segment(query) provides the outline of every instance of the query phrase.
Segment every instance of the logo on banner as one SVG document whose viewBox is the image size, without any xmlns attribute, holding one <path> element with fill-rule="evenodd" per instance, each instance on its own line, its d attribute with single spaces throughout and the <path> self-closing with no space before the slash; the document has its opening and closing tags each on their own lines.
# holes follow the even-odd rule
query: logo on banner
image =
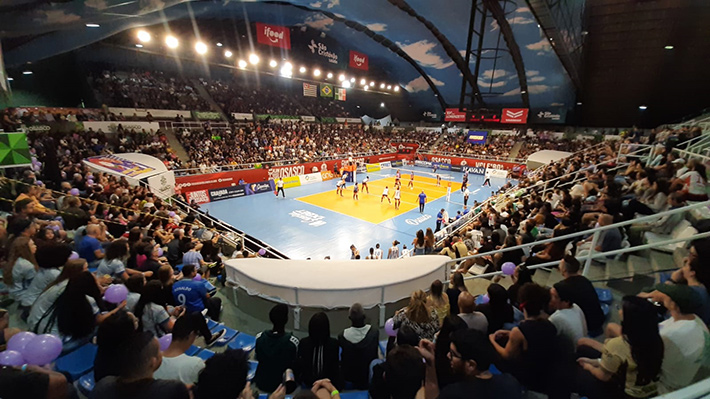
<svg viewBox="0 0 710 399">
<path fill-rule="evenodd" d="M 261 23 L 257 23 L 257 41 L 262 44 L 287 49 L 291 49 L 290 36 L 290 32 L 288 28 L 283 26 L 273 25 Z"/>
<path fill-rule="evenodd" d="M 465 121 L 466 117 L 465 111 L 464 113 L 460 111 L 456 108 L 447 108 L 445 111 L 445 121 L 452 121 L 456 122 L 457 121 L 461 122 Z"/>
<path fill-rule="evenodd" d="M 327 46 L 324 44 L 319 42 L 317 43 L 312 39 L 310 43 L 307 47 L 308 47 L 312 54 L 316 54 L 323 57 L 327 58 L 328 62 L 335 64 L 338 64 L 338 55 L 328 50 Z"/>
<path fill-rule="evenodd" d="M 528 110 L 527 108 L 519 109 L 510 109 L 508 108 L 503 110 L 501 119 L 501 123 L 519 124 L 523 124 L 527 123 Z"/>
<path fill-rule="evenodd" d="M 364 54 L 350 50 L 350 56 L 349 63 L 350 67 L 367 71 L 369 67 L 368 62 L 368 56 Z"/>
<path fill-rule="evenodd" d="M 221 189 L 209 190 L 209 197 L 211 201 L 216 201 L 228 199 L 241 197 L 246 195 L 246 191 L 243 185 L 236 186 L 232 186 Z"/>
<path fill-rule="evenodd" d="M 405 222 L 406 223 L 410 225 L 418 225 L 430 219 L 431 219 L 431 215 L 427 214 L 426 214 L 414 219 L 406 219 Z"/>
<path fill-rule="evenodd" d="M 200 190 L 198 191 L 190 192 L 186 193 L 186 199 L 188 203 L 192 203 L 193 199 L 196 203 L 200 204 L 205 203 L 209 203 L 210 199 L 207 190 Z"/>
<path fill-rule="evenodd" d="M 487 168 L 483 167 L 474 167 L 464 166 L 462 169 L 463 172 L 467 172 L 471 174 L 480 175 L 484 175 Z"/>
<path fill-rule="evenodd" d="M 536 114 L 539 119 L 543 119 L 551 121 L 559 121 L 561 120 L 561 116 L 560 114 L 556 114 L 549 111 L 541 111 Z"/>
</svg>

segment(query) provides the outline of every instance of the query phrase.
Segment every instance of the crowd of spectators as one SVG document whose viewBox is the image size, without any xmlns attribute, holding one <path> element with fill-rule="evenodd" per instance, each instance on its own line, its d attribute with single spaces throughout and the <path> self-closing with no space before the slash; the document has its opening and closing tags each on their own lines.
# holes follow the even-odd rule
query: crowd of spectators
<svg viewBox="0 0 710 399">
<path fill-rule="evenodd" d="M 262 114 L 277 115 L 311 115 L 304 107 L 301 101 L 285 91 L 272 89 L 266 85 L 262 85 L 257 88 L 247 86 L 240 83 L 235 79 L 230 82 L 214 81 L 200 80 L 210 95 L 227 114 L 236 113 Z"/>
</svg>

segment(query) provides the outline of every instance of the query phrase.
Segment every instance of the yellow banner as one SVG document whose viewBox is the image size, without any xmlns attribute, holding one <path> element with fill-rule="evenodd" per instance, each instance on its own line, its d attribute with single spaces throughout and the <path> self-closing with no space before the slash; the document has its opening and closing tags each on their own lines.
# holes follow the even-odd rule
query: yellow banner
<svg viewBox="0 0 710 399">
<path fill-rule="evenodd" d="M 289 177 L 283 178 L 285 188 L 297 187 L 301 185 L 300 181 L 299 176 L 291 176 L 293 177 Z"/>
<path fill-rule="evenodd" d="M 372 172 L 381 170 L 381 168 L 379 164 L 366 164 L 366 168 L 367 172 Z"/>
<path fill-rule="evenodd" d="M 322 180 L 325 181 L 330 180 L 335 178 L 333 172 L 329 171 L 321 171 Z"/>
</svg>

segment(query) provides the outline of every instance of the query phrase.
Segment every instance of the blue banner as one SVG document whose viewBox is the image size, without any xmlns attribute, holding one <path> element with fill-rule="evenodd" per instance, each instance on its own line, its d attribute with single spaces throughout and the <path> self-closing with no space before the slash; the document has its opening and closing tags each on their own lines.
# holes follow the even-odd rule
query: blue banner
<svg viewBox="0 0 710 399">
<path fill-rule="evenodd" d="M 275 191 L 275 185 L 273 180 L 261 182 L 239 185 L 231 186 L 219 189 L 208 190 L 209 196 L 211 202 L 241 197 L 243 196 Z"/>
<path fill-rule="evenodd" d="M 439 170 L 452 170 L 451 164 L 445 163 L 432 162 L 432 166 Z"/>
<path fill-rule="evenodd" d="M 469 130 L 467 136 L 467 142 L 473 144 L 477 145 L 481 145 L 485 144 L 487 139 L 488 131 L 477 131 Z"/>
</svg>

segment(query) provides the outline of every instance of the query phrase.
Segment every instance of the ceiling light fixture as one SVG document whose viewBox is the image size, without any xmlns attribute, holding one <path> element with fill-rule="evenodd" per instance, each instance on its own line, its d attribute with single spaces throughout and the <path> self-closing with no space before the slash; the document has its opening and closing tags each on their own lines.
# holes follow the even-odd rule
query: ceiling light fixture
<svg viewBox="0 0 710 399">
<path fill-rule="evenodd" d="M 299 68 L 299 72 L 302 73 L 306 73 L 307 70 L 306 67 L 303 66 Z"/>
<path fill-rule="evenodd" d="M 170 35 L 166 37 L 165 42 L 166 46 L 169 48 L 174 49 L 178 47 L 179 43 L 178 39 L 175 37 L 171 35 Z"/>
<path fill-rule="evenodd" d="M 224 53 L 225 57 L 227 58 L 231 58 L 233 54 L 230 50 L 226 50 Z"/>
<path fill-rule="evenodd" d="M 143 44 L 136 44 L 135 47 L 139 48 L 143 48 L 144 47 Z"/>
<path fill-rule="evenodd" d="M 321 75 L 321 71 L 319 69 L 315 69 L 313 72 L 314 76 L 319 77 Z"/>
<path fill-rule="evenodd" d="M 93 23 L 89 23 L 85 24 L 86 27 L 91 28 L 99 28 L 100 26 L 99 24 Z"/>
<path fill-rule="evenodd" d="M 198 54 L 203 55 L 207 53 L 208 49 L 206 44 L 202 42 L 197 42 L 195 45 L 195 50 Z"/>
<path fill-rule="evenodd" d="M 249 58 L 249 63 L 253 65 L 257 65 L 258 64 L 260 60 L 258 56 L 257 55 L 252 53 L 251 55 L 250 53 L 248 60 Z"/>
<path fill-rule="evenodd" d="M 642 105 L 638 107 L 640 111 L 641 110 L 646 110 L 648 107 L 646 105 Z"/>
<path fill-rule="evenodd" d="M 333 78 L 333 73 L 330 73 L 330 72 L 325 76 L 329 79 Z"/>
<path fill-rule="evenodd" d="M 674 48 L 674 46 L 670 45 L 666 45 L 664 48 L 664 49 L 669 50 L 675 49 Z"/>
<path fill-rule="evenodd" d="M 277 67 L 278 64 L 276 60 L 270 60 L 269 65 L 269 66 L 273 68 Z"/>
<path fill-rule="evenodd" d="M 395 86 L 394 89 L 395 92 L 397 92 L 401 89 L 400 88 L 399 86 Z"/>
<path fill-rule="evenodd" d="M 342 82 L 347 78 L 342 74 L 341 73 L 338 77 L 338 79 L 341 83 Z"/>
<path fill-rule="evenodd" d="M 217 47 L 221 47 L 224 45 L 220 42 L 219 42 L 217 43 L 216 44 Z"/>
<path fill-rule="evenodd" d="M 247 62 L 244 60 L 239 60 L 237 64 L 237 66 L 241 69 L 245 69 L 247 66 Z"/>
<path fill-rule="evenodd" d="M 140 30 L 139 32 L 138 30 L 137 36 L 138 40 L 143 43 L 147 43 L 151 41 L 152 38 L 150 33 L 144 30 Z"/>
</svg>

